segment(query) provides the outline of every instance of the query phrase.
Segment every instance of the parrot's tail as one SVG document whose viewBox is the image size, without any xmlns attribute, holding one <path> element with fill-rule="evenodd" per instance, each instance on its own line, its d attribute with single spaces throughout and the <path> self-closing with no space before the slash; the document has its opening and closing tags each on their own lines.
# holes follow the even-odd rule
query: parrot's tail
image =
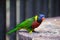
<svg viewBox="0 0 60 40">
<path fill-rule="evenodd" d="M 12 33 L 17 31 L 18 29 L 19 28 L 15 28 L 6 33 L 9 35 L 12 34 Z"/>
</svg>

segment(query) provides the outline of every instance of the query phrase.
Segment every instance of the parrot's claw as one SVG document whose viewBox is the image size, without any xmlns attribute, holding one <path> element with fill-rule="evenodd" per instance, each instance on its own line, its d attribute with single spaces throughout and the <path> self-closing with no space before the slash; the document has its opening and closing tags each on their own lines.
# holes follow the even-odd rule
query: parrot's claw
<svg viewBox="0 0 60 40">
<path fill-rule="evenodd" d="M 31 34 L 32 34 L 32 31 L 28 32 Z"/>
</svg>

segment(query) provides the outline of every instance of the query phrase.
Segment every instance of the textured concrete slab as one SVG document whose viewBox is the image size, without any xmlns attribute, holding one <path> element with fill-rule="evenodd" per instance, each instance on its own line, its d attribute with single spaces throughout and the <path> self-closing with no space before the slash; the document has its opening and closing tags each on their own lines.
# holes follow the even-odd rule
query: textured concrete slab
<svg viewBox="0 0 60 40">
<path fill-rule="evenodd" d="M 35 30 L 36 32 L 33 32 L 32 34 L 30 34 L 26 30 L 21 30 L 18 32 L 19 40 L 60 40 L 60 17 L 48 18 L 44 22 L 42 22 L 42 24 L 38 28 L 36 28 L 36 30 Z M 37 31 L 36 30 L 37 30 Z"/>
<path fill-rule="evenodd" d="M 19 40 L 60 40 L 60 35 L 54 32 L 42 32 L 36 33 L 38 32 L 32 32 L 34 33 L 30 34 L 26 31 L 25 32 L 21 31 L 23 32 L 19 32 Z"/>
</svg>

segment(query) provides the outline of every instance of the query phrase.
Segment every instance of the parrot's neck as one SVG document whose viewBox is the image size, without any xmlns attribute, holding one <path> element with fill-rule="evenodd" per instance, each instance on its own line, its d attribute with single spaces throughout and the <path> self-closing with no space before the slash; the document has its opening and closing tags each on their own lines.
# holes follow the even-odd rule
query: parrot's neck
<svg viewBox="0 0 60 40">
<path fill-rule="evenodd" d="M 37 22 L 40 23 L 42 23 L 42 18 L 40 21 L 38 18 Z"/>
<path fill-rule="evenodd" d="M 36 15 L 35 17 L 35 21 L 37 21 L 38 20 L 38 16 Z"/>
</svg>

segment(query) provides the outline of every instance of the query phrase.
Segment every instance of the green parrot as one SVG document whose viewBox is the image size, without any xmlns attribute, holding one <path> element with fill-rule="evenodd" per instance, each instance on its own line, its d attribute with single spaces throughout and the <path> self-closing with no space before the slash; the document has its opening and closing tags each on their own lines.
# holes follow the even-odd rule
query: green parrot
<svg viewBox="0 0 60 40">
<path fill-rule="evenodd" d="M 7 32 L 7 34 L 12 34 L 12 33 L 17 31 L 21 29 L 25 29 L 30 33 L 32 33 L 33 29 L 32 30 L 31 26 L 35 19 L 36 21 L 38 16 L 36 16 L 38 15 L 34 16 L 31 18 L 27 19 L 21 23 L 20 23 L 17 25 L 15 26 L 17 27 Z"/>
</svg>

